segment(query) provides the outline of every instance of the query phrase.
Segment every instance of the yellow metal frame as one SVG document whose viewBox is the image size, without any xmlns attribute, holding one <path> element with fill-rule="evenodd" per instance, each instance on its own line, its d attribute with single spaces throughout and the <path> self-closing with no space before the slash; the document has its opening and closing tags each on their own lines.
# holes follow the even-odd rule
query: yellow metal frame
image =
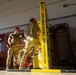
<svg viewBox="0 0 76 75">
<path fill-rule="evenodd" d="M 47 25 L 46 16 L 46 12 L 45 3 L 44 2 L 40 2 L 40 15 L 41 29 L 41 35 L 42 37 L 41 38 L 42 42 L 41 40 L 42 50 L 42 62 L 43 68 L 41 69 L 49 69 L 48 55 L 48 48 L 47 43 L 48 45 L 47 41 L 48 37 L 47 36 Z"/>
<path fill-rule="evenodd" d="M 31 72 L 44 72 L 57 73 L 61 73 L 61 70 L 59 69 L 50 69 L 49 63 L 49 59 L 48 55 L 49 57 L 48 52 L 48 34 L 47 21 L 47 17 L 46 6 L 44 0 L 41 0 L 40 5 L 40 24 L 39 25 L 41 29 L 41 37 L 40 35 L 41 44 L 42 58 L 42 63 L 41 61 L 42 67 L 42 69 L 31 69 Z"/>
</svg>

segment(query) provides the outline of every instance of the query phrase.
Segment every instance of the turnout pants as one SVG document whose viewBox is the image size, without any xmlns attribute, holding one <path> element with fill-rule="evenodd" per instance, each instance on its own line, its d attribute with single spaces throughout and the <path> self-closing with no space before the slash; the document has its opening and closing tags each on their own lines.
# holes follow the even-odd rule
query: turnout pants
<svg viewBox="0 0 76 75">
<path fill-rule="evenodd" d="M 11 65 L 11 61 L 13 64 L 13 68 L 16 69 L 18 68 L 18 63 L 17 65 L 19 51 L 19 46 L 14 45 L 13 47 L 12 45 L 12 47 L 8 49 L 7 56 L 6 65 L 6 69 L 10 69 Z"/>
<path fill-rule="evenodd" d="M 24 69 L 24 64 L 26 60 L 26 59 L 30 53 L 33 47 L 33 49 L 34 49 L 36 54 L 35 54 L 36 56 L 38 52 L 37 51 L 39 48 L 40 43 L 38 38 L 34 38 L 32 39 L 27 39 L 26 41 L 26 45 L 25 50 L 21 59 L 21 60 L 20 64 L 19 69 Z M 38 62 L 38 61 L 37 60 L 37 62 Z M 35 64 L 35 63 L 34 62 L 34 64 Z M 37 63 L 36 62 L 36 64 L 37 64 Z"/>
</svg>

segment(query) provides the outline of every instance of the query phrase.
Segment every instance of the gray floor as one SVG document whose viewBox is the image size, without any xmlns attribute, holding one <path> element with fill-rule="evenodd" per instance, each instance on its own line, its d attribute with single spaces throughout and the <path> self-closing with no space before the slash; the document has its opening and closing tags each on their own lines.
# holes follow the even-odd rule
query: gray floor
<svg viewBox="0 0 76 75">
<path fill-rule="evenodd" d="M 0 71 L 0 75 L 76 75 L 76 73 L 43 73 L 31 72 L 10 72 L 4 71 Z"/>
</svg>

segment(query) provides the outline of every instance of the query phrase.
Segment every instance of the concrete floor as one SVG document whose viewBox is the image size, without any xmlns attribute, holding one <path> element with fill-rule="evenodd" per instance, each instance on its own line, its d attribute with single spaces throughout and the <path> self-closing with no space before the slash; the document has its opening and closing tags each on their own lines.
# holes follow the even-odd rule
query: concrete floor
<svg viewBox="0 0 76 75">
<path fill-rule="evenodd" d="M 31 72 L 10 72 L 4 71 L 0 71 L 0 75 L 76 75 L 76 73 L 43 73 Z"/>
</svg>

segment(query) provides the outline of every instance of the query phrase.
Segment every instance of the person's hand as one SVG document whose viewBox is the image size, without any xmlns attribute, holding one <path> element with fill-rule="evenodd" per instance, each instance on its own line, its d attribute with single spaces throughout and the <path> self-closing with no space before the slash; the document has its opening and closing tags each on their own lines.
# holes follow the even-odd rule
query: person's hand
<svg viewBox="0 0 76 75">
<path fill-rule="evenodd" d="M 6 47 L 9 48 L 10 47 L 9 44 L 6 44 Z"/>
<path fill-rule="evenodd" d="M 6 44 L 6 47 L 9 48 L 13 45 L 11 44 Z"/>
</svg>

